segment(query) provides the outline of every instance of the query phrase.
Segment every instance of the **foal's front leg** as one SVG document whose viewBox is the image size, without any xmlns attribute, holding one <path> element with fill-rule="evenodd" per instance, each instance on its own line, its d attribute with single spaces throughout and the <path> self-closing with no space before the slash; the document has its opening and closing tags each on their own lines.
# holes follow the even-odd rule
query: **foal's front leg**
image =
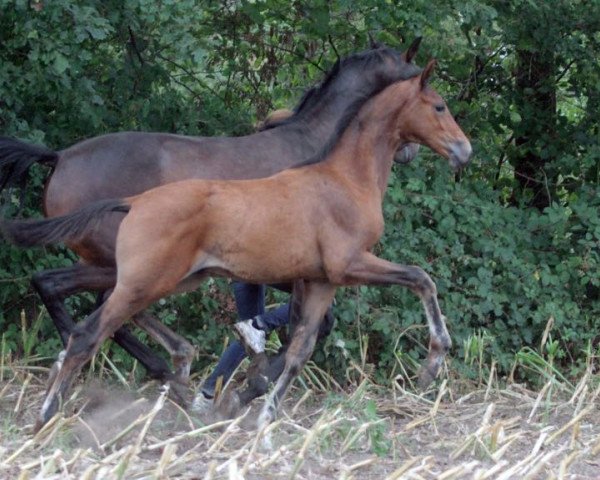
<svg viewBox="0 0 600 480">
<path fill-rule="evenodd" d="M 300 372 L 312 354 L 319 332 L 319 327 L 329 306 L 332 302 L 335 294 L 336 287 L 328 283 L 316 282 L 305 282 L 300 308 L 301 314 L 301 320 L 294 330 L 291 342 L 286 352 L 284 369 L 273 390 L 267 399 L 258 420 L 258 428 L 262 428 L 274 420 L 278 409 L 292 381 Z"/>
<path fill-rule="evenodd" d="M 397 264 L 381 259 L 370 253 L 364 252 L 361 256 L 350 264 L 345 272 L 344 284 L 370 284 L 374 285 L 397 284 L 407 287 L 420 297 L 424 307 L 428 323 L 430 334 L 429 350 L 427 359 L 422 366 L 419 372 L 419 386 L 424 389 L 433 381 L 439 372 L 445 356 L 451 346 L 451 340 L 446 327 L 445 318 L 442 314 L 438 302 L 436 285 L 425 271 L 417 266 L 410 266 Z"/>
</svg>

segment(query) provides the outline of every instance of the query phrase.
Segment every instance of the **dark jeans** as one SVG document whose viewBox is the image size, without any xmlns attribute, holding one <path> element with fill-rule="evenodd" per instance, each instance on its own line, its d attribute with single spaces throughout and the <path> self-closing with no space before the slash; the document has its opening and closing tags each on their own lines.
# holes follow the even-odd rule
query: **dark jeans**
<svg viewBox="0 0 600 480">
<path fill-rule="evenodd" d="M 261 314 L 261 320 L 267 327 L 267 332 L 284 325 L 288 324 L 289 310 L 289 304 L 285 304 L 272 310 L 265 312 L 264 306 L 265 286 L 261 285 L 248 284 L 239 282 L 233 282 L 233 288 L 238 314 L 240 320 L 246 320 Z M 229 344 L 221 356 L 217 365 L 212 373 L 205 381 L 202 387 L 202 393 L 208 397 L 213 397 L 216 384 L 218 378 L 223 376 L 223 385 L 227 382 L 237 367 L 246 356 L 245 350 L 239 341 L 236 340 Z"/>
</svg>

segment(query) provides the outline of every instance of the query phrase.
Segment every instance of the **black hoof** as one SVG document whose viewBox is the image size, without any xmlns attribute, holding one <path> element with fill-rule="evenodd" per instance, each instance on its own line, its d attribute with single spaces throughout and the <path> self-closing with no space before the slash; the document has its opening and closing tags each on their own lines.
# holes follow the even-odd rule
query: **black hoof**
<svg viewBox="0 0 600 480">
<path fill-rule="evenodd" d="M 437 375 L 437 371 L 432 372 L 429 368 L 423 366 L 419 369 L 418 376 L 418 387 L 421 391 L 425 391 L 432 384 L 435 379 Z"/>
<path fill-rule="evenodd" d="M 169 398 L 172 400 L 184 409 L 187 410 L 190 405 L 188 384 L 175 380 L 171 380 L 167 383 L 170 385 Z"/>
<path fill-rule="evenodd" d="M 240 409 L 240 399 L 238 393 L 233 389 L 229 389 L 225 391 L 217 401 L 216 408 L 216 412 L 219 418 L 223 420 L 233 419 L 238 416 Z"/>
</svg>

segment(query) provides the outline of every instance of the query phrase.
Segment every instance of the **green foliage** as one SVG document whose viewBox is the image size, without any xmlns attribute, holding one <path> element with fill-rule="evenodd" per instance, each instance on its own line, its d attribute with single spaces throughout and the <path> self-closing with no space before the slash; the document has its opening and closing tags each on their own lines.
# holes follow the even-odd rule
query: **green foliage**
<svg viewBox="0 0 600 480">
<path fill-rule="evenodd" d="M 418 62 L 433 56 L 439 60 L 437 88 L 449 101 L 449 106 L 473 141 L 475 154 L 472 166 L 457 179 L 438 158 L 424 152 L 413 165 L 397 167 L 385 203 L 386 233 L 377 252 L 386 259 L 423 266 L 436 281 L 457 354 L 462 357 L 465 340 L 480 332 L 486 342 L 485 354 L 497 359 L 501 372 L 509 371 L 515 352 L 526 346 L 537 349 L 550 317 L 554 322 L 550 347 L 554 365 L 577 369 L 589 344 L 597 348 L 600 317 L 600 193 L 600 156 L 598 112 L 600 107 L 600 6 L 597 2 L 520 0 L 377 2 L 338 0 L 161 1 L 137 0 L 94 2 L 87 0 L 41 2 L 20 0 L 0 0 L 0 132 L 60 149 L 86 137 L 119 130 L 157 130 L 193 135 L 245 134 L 272 109 L 293 106 L 307 87 L 317 82 L 338 57 L 367 47 L 369 32 L 377 40 L 398 48 L 418 35 L 425 36 Z M 425 355 L 427 333 L 419 300 L 401 288 L 360 288 L 340 292 L 335 312 L 338 326 L 314 359 L 343 378 L 351 361 L 362 359 L 376 366 L 382 378 L 393 376 L 401 357 L 411 364 Z M 27 283 L 32 272 L 71 264 L 75 256 L 60 248 L 20 251 L 2 243 L 0 250 L 0 323 L 6 347 L 19 356 L 34 350 L 40 356 L 53 356 L 60 345 L 46 314 L 39 323 L 40 304 Z M 222 306 L 230 297 L 225 281 L 208 284 L 198 292 L 166 300 L 153 308 L 157 315 L 199 346 L 201 364 L 213 361 L 228 330 L 217 325 L 235 314 Z M 32 167 L 23 216 L 38 216 L 46 168 Z M 78 318 L 91 311 L 92 296 L 69 298 L 68 306 Z M 551 73 L 524 78 L 526 58 Z M 543 192 L 548 208 L 530 208 L 533 192 Z M 4 215 L 16 216 L 17 196 L 13 196 Z M 130 359 L 115 350 L 112 362 L 129 365 Z M 534 187 L 524 186 L 525 167 L 530 168 Z M 25 312 L 27 335 L 22 334 L 21 311 Z M 32 347 L 34 336 L 44 341 Z"/>
</svg>

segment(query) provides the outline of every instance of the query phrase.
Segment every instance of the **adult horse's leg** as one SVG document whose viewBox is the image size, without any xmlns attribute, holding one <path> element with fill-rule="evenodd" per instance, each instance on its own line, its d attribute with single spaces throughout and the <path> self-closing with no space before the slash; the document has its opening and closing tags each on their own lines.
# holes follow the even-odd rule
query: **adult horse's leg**
<svg viewBox="0 0 600 480">
<path fill-rule="evenodd" d="M 428 355 L 419 372 L 419 386 L 424 389 L 433 381 L 439 372 L 445 356 L 451 346 L 451 340 L 446 327 L 445 318 L 442 314 L 438 302 L 436 285 L 425 271 L 417 266 L 410 266 L 397 264 L 383 260 L 370 253 L 365 252 L 355 261 L 349 265 L 345 272 L 344 283 L 374 284 L 378 285 L 387 284 L 398 284 L 407 287 L 420 297 L 424 307 L 428 323 L 430 335 L 429 350 Z"/>
<path fill-rule="evenodd" d="M 140 328 L 145 331 L 165 348 L 171 356 L 172 362 L 175 369 L 174 375 L 170 371 L 168 380 L 173 380 L 173 385 L 178 402 L 183 405 L 187 405 L 187 388 L 191 367 L 195 354 L 195 348 L 184 338 L 171 330 L 155 317 L 144 311 L 136 314 L 132 318 L 133 322 Z"/>
<path fill-rule="evenodd" d="M 323 318 L 334 297 L 336 287 L 328 283 L 316 282 L 304 282 L 304 288 L 300 307 L 301 319 L 296 328 L 290 344 L 285 355 L 285 366 L 272 392 L 268 397 L 257 422 L 260 429 L 272 421 L 275 417 L 280 404 L 292 381 L 299 373 L 312 354 Z"/>
<path fill-rule="evenodd" d="M 32 285 L 39 295 L 58 331 L 64 346 L 66 346 L 69 336 L 75 325 L 63 302 L 65 298 L 84 289 L 103 291 L 113 287 L 116 279 L 116 270 L 112 268 L 93 267 L 77 264 L 69 267 L 36 272 L 32 277 Z"/>
<path fill-rule="evenodd" d="M 70 267 L 43 271 L 35 273 L 32 279 L 32 284 L 38 293 L 58 331 L 64 346 L 66 346 L 70 335 L 74 328 L 75 324 L 63 302 L 66 297 L 83 290 L 105 291 L 113 287 L 116 280 L 116 270 L 111 267 L 100 267 L 78 264 Z M 172 380 L 172 373 L 166 361 L 137 339 L 125 326 L 114 333 L 114 341 L 139 361 L 151 377 L 163 381 Z"/>
</svg>

